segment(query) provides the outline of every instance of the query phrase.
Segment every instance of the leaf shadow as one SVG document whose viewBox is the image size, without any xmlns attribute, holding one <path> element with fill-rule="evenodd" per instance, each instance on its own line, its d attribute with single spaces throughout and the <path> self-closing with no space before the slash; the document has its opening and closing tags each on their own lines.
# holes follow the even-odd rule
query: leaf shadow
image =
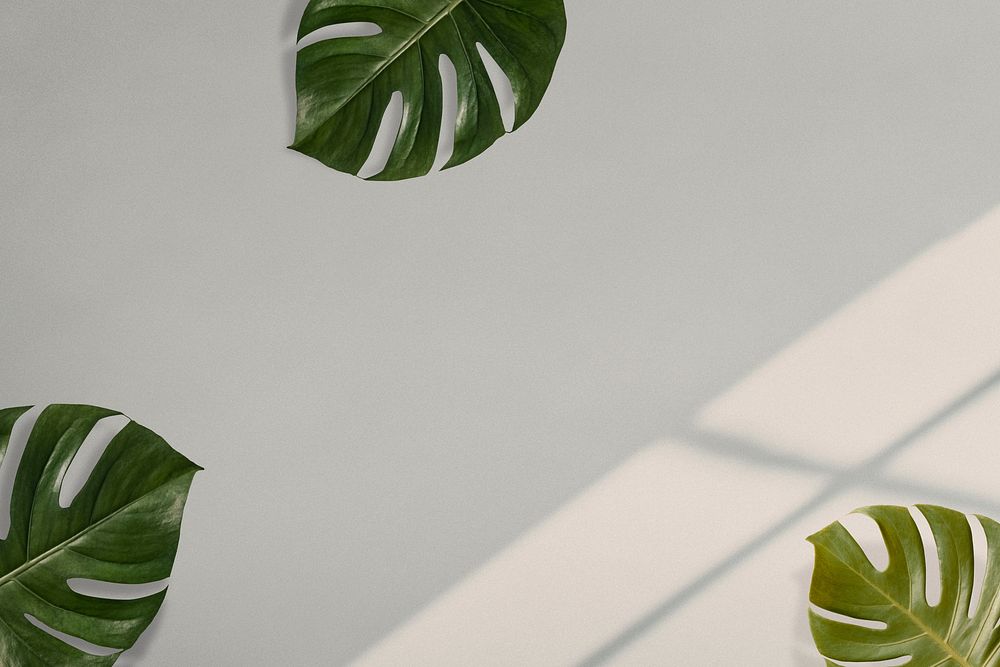
<svg viewBox="0 0 1000 667">
<path fill-rule="evenodd" d="M 137 667 L 146 664 L 150 648 L 156 641 L 162 629 L 166 612 L 167 604 L 166 599 L 151 623 L 131 648 L 121 654 L 115 667 Z"/>
</svg>

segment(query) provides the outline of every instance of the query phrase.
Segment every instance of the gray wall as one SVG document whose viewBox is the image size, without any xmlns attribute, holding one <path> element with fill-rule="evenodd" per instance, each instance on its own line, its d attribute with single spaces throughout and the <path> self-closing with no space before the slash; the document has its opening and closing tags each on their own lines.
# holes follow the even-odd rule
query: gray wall
<svg viewBox="0 0 1000 667">
<path fill-rule="evenodd" d="M 837 307 L 1000 200 L 999 9 L 995 2 L 569 2 L 569 38 L 547 98 L 530 124 L 466 166 L 419 181 L 375 185 L 341 175 L 286 149 L 293 125 L 293 31 L 304 0 L 251 3 L 11 2 L 0 5 L 0 405 L 79 401 L 121 409 L 208 469 L 195 482 L 168 602 L 132 659 L 144 665 L 317 665 L 348 661 L 637 449 L 688 424 L 692 412 Z"/>
</svg>

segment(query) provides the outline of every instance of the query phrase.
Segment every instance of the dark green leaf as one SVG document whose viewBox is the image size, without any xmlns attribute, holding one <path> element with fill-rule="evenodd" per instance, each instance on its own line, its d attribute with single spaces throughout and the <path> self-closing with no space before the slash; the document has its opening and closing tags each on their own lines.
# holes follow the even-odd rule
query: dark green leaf
<svg viewBox="0 0 1000 667">
<path fill-rule="evenodd" d="M 819 608 L 855 619 L 885 623 L 885 628 L 876 629 L 826 617 L 810 610 L 810 624 L 818 649 L 826 658 L 848 662 L 873 662 L 911 656 L 908 667 L 991 667 L 1000 664 L 1000 635 L 996 627 L 1000 617 L 1000 523 L 978 516 L 987 537 L 986 573 L 980 603 L 970 611 L 974 577 L 974 557 L 972 535 L 966 515 L 945 508 L 923 505 L 917 507 L 927 520 L 936 542 L 942 589 L 940 602 L 932 606 L 926 600 L 926 565 L 921 535 L 907 507 L 879 506 L 856 510 L 872 518 L 878 525 L 890 556 L 886 571 L 877 570 L 842 523 L 835 522 L 809 538 L 815 547 L 815 564 L 809 600 Z"/>
<path fill-rule="evenodd" d="M 13 487 L 10 531 L 0 543 L 0 664 L 23 667 L 70 665 L 111 666 L 119 653 L 98 656 L 82 651 L 40 629 L 29 619 L 28 614 L 48 627 L 100 647 L 123 650 L 131 647 L 156 614 L 167 591 L 132 600 L 105 599 L 76 593 L 66 582 L 76 578 L 124 584 L 141 584 L 165 579 L 170 575 L 178 543 L 182 514 L 190 484 L 199 467 L 169 447 L 160 437 L 132 421 L 110 442 L 84 485 L 67 508 L 60 507 L 59 498 L 63 478 L 81 444 L 99 420 L 120 413 L 88 406 L 52 405 L 40 413 L 21 456 Z M 11 428 L 27 408 L 0 409 L 0 461 L 10 453 Z"/>
<path fill-rule="evenodd" d="M 355 22 L 375 23 L 382 31 L 375 36 L 326 39 L 299 50 L 296 75 L 298 102 L 296 137 L 291 147 L 341 171 L 357 175 L 371 153 L 382 117 L 395 90 L 403 94 L 403 120 L 385 169 L 373 179 L 396 180 L 427 174 L 435 160 L 442 120 L 442 83 L 438 68 L 440 55 L 446 55 L 455 66 L 458 91 L 454 151 L 445 168 L 461 164 L 483 152 L 504 133 L 498 102 L 477 48 L 480 43 L 510 79 L 515 101 L 515 130 L 526 122 L 537 108 L 548 85 L 565 38 L 566 22 L 563 0 L 312 0 L 306 8 L 299 30 L 299 40 L 326 26 Z"/>
</svg>

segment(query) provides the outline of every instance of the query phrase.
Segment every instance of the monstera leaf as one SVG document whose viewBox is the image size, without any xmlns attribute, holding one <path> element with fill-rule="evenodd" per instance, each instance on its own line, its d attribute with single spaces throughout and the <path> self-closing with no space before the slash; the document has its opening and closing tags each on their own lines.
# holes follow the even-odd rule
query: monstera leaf
<svg viewBox="0 0 1000 667">
<path fill-rule="evenodd" d="M 980 603 L 970 609 L 974 577 L 974 561 L 971 529 L 965 515 L 942 507 L 923 505 L 917 508 L 926 518 L 936 542 L 941 582 L 941 600 L 933 606 L 926 601 L 926 564 L 920 532 L 906 507 L 879 506 L 857 510 L 877 522 L 889 552 L 889 565 L 883 572 L 875 568 L 849 533 L 838 521 L 808 538 L 815 545 L 815 565 L 809 599 L 815 606 L 851 619 L 833 620 L 810 610 L 810 625 L 819 651 L 830 660 L 853 662 L 876 662 L 910 656 L 907 667 L 990 667 L 1000 664 L 1000 634 L 996 628 L 1000 615 L 1000 524 L 980 516 L 989 547 Z M 855 619 L 883 624 L 885 628 L 863 627 L 849 621 Z"/>
<path fill-rule="evenodd" d="M 566 23 L 563 0 L 310 0 L 300 24 L 299 40 L 322 28 L 347 23 L 373 23 L 381 30 L 374 36 L 339 37 L 310 44 L 299 50 L 296 75 L 298 106 L 296 134 L 292 148 L 341 171 L 357 174 L 371 153 L 383 114 L 394 91 L 402 92 L 403 108 L 401 126 L 384 170 L 372 178 L 383 180 L 396 180 L 427 174 L 435 161 L 442 118 L 442 82 L 439 72 L 439 56 L 446 55 L 455 67 L 457 82 L 457 116 L 453 153 L 445 168 L 461 164 L 483 152 L 505 133 L 497 98 L 477 46 L 481 45 L 508 76 L 515 100 L 514 130 L 524 124 L 536 110 L 549 83 L 565 37 Z"/>
<path fill-rule="evenodd" d="M 60 632 L 100 648 L 124 650 L 132 646 L 157 613 L 166 590 L 135 599 L 108 599 L 79 593 L 68 583 L 71 578 L 132 585 L 153 582 L 169 577 L 177 548 L 182 514 L 192 476 L 200 469 L 149 430 L 131 421 L 107 446 L 90 475 L 67 508 L 60 505 L 60 488 L 77 452 L 98 421 L 119 413 L 89 406 L 54 405 L 40 412 L 21 455 L 11 494 L 9 531 L 0 544 L 0 664 L 5 666 L 44 667 L 71 665 L 101 666 L 114 664 L 120 651 L 110 650 L 96 656 L 58 638 Z M 11 435 L 15 422 L 28 408 L 0 409 L 0 462 L 13 455 Z"/>
</svg>

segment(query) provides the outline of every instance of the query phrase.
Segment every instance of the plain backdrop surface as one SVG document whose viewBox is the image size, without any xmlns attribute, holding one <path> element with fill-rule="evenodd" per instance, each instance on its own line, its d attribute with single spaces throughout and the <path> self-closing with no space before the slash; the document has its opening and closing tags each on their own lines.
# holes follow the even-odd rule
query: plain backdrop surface
<svg viewBox="0 0 1000 667">
<path fill-rule="evenodd" d="M 529 124 L 468 165 L 420 180 L 375 185 L 333 171 L 288 150 L 294 118 L 294 30 L 305 0 L 262 3 L 87 2 L 2 4 L 0 16 L 0 406 L 79 401 L 118 409 L 151 428 L 204 468 L 193 485 L 169 595 L 159 618 L 123 665 L 329 665 L 356 658 L 515 540 L 646 446 L 687 428 L 701 408 L 840 307 L 1000 202 L 999 9 L 994 2 L 708 2 L 622 3 L 568 0 L 569 37 L 546 98 Z M 785 665 L 787 637 L 766 637 L 740 664 Z M 682 626 L 664 642 L 692 652 Z M 820 526 L 852 507 L 838 504 L 816 518 Z M 691 478 L 664 474 L 664 486 L 683 490 Z M 552 632 L 571 637 L 580 627 L 556 627 Z"/>
</svg>

